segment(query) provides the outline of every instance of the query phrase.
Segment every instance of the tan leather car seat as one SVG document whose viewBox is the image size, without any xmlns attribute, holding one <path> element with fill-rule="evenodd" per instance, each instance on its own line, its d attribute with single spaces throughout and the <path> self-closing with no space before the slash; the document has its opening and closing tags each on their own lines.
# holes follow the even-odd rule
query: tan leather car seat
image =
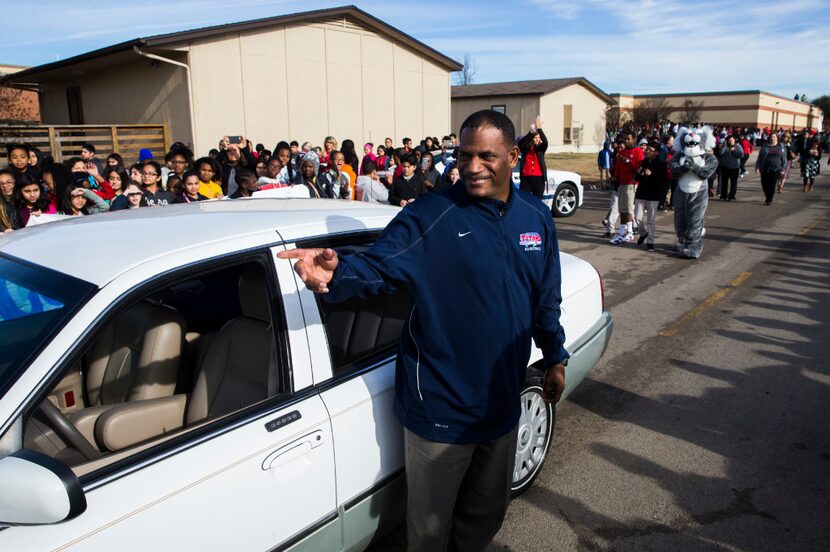
<svg viewBox="0 0 830 552">
<path fill-rule="evenodd" d="M 196 382 L 187 408 L 186 419 L 187 426 L 208 418 L 219 417 L 274 395 L 277 390 L 277 369 L 273 336 L 264 269 L 257 268 L 246 271 L 239 279 L 239 298 L 243 316 L 231 319 L 219 330 L 212 342 L 196 378 Z"/>
<path fill-rule="evenodd" d="M 182 316 L 174 309 L 142 300 L 120 315 L 106 327 L 87 355 L 85 375 L 85 386 L 90 406 L 70 415 L 70 420 L 94 444 L 94 424 L 99 415 L 114 405 L 126 402 L 171 396 L 175 391 L 186 324 Z"/>
</svg>

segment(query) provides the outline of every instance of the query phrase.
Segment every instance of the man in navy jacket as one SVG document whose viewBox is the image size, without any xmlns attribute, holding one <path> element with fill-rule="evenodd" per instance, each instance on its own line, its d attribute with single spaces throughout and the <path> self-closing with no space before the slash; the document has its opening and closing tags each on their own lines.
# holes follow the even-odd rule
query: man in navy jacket
<svg viewBox="0 0 830 552">
<path fill-rule="evenodd" d="M 295 268 L 307 287 L 332 302 L 407 287 L 414 304 L 401 337 L 397 361 L 395 413 L 405 428 L 408 505 L 407 524 L 410 550 L 443 550 L 448 544 L 459 550 L 483 550 L 501 526 L 509 499 L 520 410 L 519 401 L 533 338 L 543 352 L 546 369 L 544 387 L 546 402 L 558 401 L 565 386 L 565 334 L 560 324 L 561 276 L 555 229 L 550 212 L 538 198 L 512 187 L 511 172 L 519 159 L 514 126 L 508 117 L 488 109 L 471 115 L 462 125 L 458 161 L 462 181 L 447 190 L 425 195 L 405 207 L 367 252 L 340 258 L 332 249 L 301 249 L 279 253 L 278 257 L 298 259 Z"/>
</svg>

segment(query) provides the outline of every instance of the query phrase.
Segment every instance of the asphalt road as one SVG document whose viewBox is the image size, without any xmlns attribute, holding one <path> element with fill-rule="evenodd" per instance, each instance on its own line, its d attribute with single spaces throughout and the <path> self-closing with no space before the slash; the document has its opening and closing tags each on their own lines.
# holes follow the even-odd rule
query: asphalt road
<svg viewBox="0 0 830 552">
<path fill-rule="evenodd" d="M 711 202 L 707 211 L 705 247 L 701 260 L 681 260 L 669 250 L 674 241 L 671 212 L 660 213 L 657 224 L 657 251 L 650 253 L 631 244 L 612 246 L 602 239 L 600 222 L 607 207 L 607 193 L 587 190 L 584 207 L 571 218 L 557 220 L 561 249 L 592 262 L 604 277 L 607 305 L 615 317 L 615 334 L 604 358 L 566 402 L 558 406 L 554 443 L 535 485 L 511 504 L 505 523 L 489 550 L 535 551 L 548 550 L 613 551 L 671 550 L 827 551 L 830 544 L 830 336 L 825 322 L 830 306 L 830 177 L 821 175 L 813 193 L 802 193 L 800 184 L 791 183 L 765 207 L 757 176 L 740 180 L 737 203 Z M 372 548 L 372 552 L 404 550 L 406 533 L 401 529 Z"/>
</svg>

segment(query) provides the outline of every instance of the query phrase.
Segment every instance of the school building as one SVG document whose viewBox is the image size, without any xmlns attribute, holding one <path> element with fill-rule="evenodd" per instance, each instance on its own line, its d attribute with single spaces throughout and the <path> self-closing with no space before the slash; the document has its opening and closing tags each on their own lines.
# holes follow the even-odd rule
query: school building
<svg viewBox="0 0 830 552">
<path fill-rule="evenodd" d="M 286 15 L 135 39 L 59 61 L 19 71 L 6 77 L 3 82 L 38 90 L 43 125 L 69 125 L 167 124 L 172 139 L 191 144 L 198 155 L 206 154 L 224 135 L 242 135 L 271 149 L 278 139 L 308 140 L 319 146 L 327 135 L 354 140 L 357 145 L 370 141 L 381 144 L 387 135 L 400 144 L 403 138 L 450 133 L 450 73 L 462 69 L 459 63 L 353 5 Z"/>
<path fill-rule="evenodd" d="M 673 110 L 668 118 L 674 121 L 682 120 L 685 110 L 684 103 L 688 100 L 700 105 L 700 121 L 711 124 L 745 128 L 795 129 L 812 128 L 817 130 L 821 128 L 822 113 L 820 109 L 808 103 L 759 90 L 745 91 L 702 92 L 684 93 L 634 95 L 617 93 L 611 95 L 617 102 L 623 119 L 630 114 L 634 107 L 643 102 L 664 100 Z"/>
<path fill-rule="evenodd" d="M 452 86 L 452 127 L 458 129 L 466 117 L 480 109 L 493 109 L 506 114 L 513 122 L 519 135 L 527 133 L 536 116 L 540 115 L 543 121 L 543 129 L 549 142 L 548 153 L 574 152 L 598 152 L 602 147 L 605 136 L 605 113 L 614 100 L 607 94 L 583 77 L 564 78 Z"/>
</svg>

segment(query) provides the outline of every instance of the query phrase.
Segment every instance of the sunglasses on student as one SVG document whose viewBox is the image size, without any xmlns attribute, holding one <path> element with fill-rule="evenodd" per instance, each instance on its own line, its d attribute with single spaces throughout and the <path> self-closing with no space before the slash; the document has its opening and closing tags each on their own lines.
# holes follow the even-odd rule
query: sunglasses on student
<svg viewBox="0 0 830 552">
<path fill-rule="evenodd" d="M 698 141 L 689 141 L 685 143 L 687 147 L 692 147 L 697 146 L 701 143 Z"/>
</svg>

